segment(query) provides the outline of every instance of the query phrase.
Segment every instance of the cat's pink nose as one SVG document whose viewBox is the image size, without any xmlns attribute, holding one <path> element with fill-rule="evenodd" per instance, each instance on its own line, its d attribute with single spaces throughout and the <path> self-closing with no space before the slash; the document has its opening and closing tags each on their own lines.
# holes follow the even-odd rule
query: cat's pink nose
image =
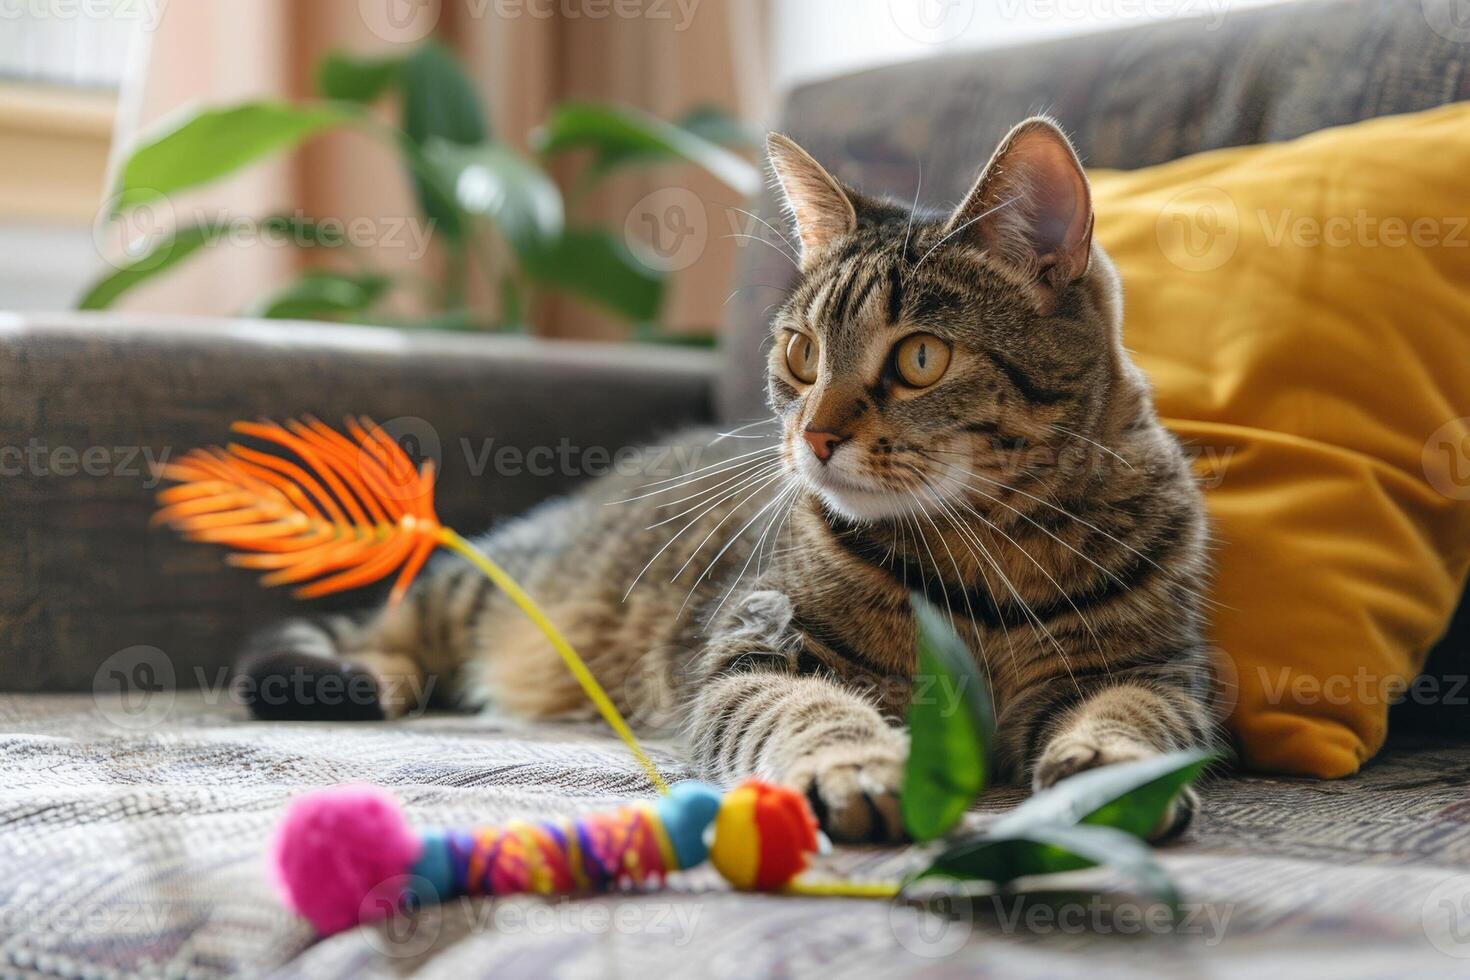
<svg viewBox="0 0 1470 980">
<path fill-rule="evenodd" d="M 837 446 L 845 441 L 847 437 L 827 432 L 807 430 L 802 434 L 818 459 L 825 463 L 831 456 Z"/>
</svg>

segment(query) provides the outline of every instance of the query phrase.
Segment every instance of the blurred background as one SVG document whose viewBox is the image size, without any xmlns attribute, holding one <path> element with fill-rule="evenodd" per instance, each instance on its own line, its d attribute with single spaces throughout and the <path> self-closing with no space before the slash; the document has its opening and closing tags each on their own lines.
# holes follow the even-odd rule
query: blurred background
<svg viewBox="0 0 1470 980">
<path fill-rule="evenodd" d="M 717 333 L 740 247 L 782 247 L 777 235 L 740 210 L 760 184 L 758 142 L 786 90 L 809 80 L 893 61 L 1113 28 L 1147 20 L 1191 17 L 1212 31 L 1229 12 L 1270 0 L 300 0 L 0 0 L 0 307 L 14 311 L 85 307 L 204 315 L 235 314 L 705 344 Z M 304 115 L 330 102 L 361 106 L 365 117 L 315 122 Z M 207 182 L 188 171 L 202 156 L 231 158 L 239 165 Z M 190 137 L 138 151 L 193 121 Z M 216 110 L 244 104 L 255 114 L 230 116 Z"/>
</svg>

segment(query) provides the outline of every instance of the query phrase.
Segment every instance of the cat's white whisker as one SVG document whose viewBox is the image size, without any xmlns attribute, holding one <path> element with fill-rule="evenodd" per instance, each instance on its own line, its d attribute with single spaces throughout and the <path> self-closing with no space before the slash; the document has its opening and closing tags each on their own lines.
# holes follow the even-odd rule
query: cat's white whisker
<svg viewBox="0 0 1470 980">
<path fill-rule="evenodd" d="M 669 488 L 668 484 L 683 485 L 700 481 L 739 466 L 741 461 L 767 454 L 777 453 L 781 449 L 780 444 L 753 450 L 726 458 L 680 475 L 644 484 L 635 489 L 645 490 L 651 487 L 664 486 L 665 488 L 636 496 L 607 502 L 606 505 L 632 502 L 662 493 L 678 489 L 678 485 Z"/>
<path fill-rule="evenodd" d="M 775 468 L 785 464 L 779 459 L 751 464 L 733 475 L 708 488 L 669 502 L 657 504 L 659 510 L 672 507 L 689 500 L 703 501 L 733 483 L 750 478 L 752 473 L 759 475 L 771 472 Z M 688 508 L 649 525 L 646 529 L 651 529 L 670 522 L 699 507 L 701 503 L 697 502 Z"/>
<path fill-rule="evenodd" d="M 965 488 L 1005 508 L 1030 524 L 1057 543 L 1093 566 L 1120 586 L 1127 588 L 1126 584 L 1110 570 L 1057 535 L 1029 515 L 998 497 L 972 484 L 966 484 Z M 961 470 L 968 475 L 974 476 L 974 474 Z"/>
<path fill-rule="evenodd" d="M 1012 197 L 966 221 L 946 234 L 927 251 L 915 265 L 913 270 L 915 274 L 931 254 L 952 237 L 979 221 L 996 213 L 1019 200 L 1019 197 Z"/>
<path fill-rule="evenodd" d="M 961 538 L 972 558 L 978 562 L 982 561 L 994 570 L 998 570 L 995 562 L 983 543 L 972 532 L 966 537 L 967 528 L 960 527 Z M 1013 669 L 1019 672 L 1019 665 L 1016 658 L 1015 646 L 999 606 L 982 572 L 982 579 L 986 587 L 986 596 L 995 612 L 1005 638 L 1007 649 L 1011 656 Z M 922 505 L 911 491 L 910 495 L 915 501 L 916 506 L 922 513 Z M 981 551 L 978 555 L 974 549 L 977 545 Z M 973 606 L 970 612 L 973 616 Z"/>
<path fill-rule="evenodd" d="M 957 561 L 945 535 L 940 532 L 932 517 L 921 509 L 920 512 L 935 530 L 946 553 L 961 589 L 966 611 L 982 663 L 986 663 L 987 675 L 989 670 L 988 662 L 984 655 L 984 644 L 978 621 L 969 595 L 970 591 L 966 586 L 967 578 L 961 571 Z M 993 686 L 993 679 L 987 677 L 988 682 Z"/>
<path fill-rule="evenodd" d="M 1051 509 L 1116 544 L 1159 571 L 1165 571 L 1158 563 L 1108 532 L 1062 507 L 1020 489 L 971 471 L 961 470 L 968 476 L 976 478 L 995 486 L 1002 490 L 1015 493 Z M 1213 605 L 1219 605 L 1215 601 L 1202 593 L 1189 589 L 1181 584 L 1180 587 L 1193 596 Z"/>
<path fill-rule="evenodd" d="M 666 550 L 687 531 L 696 524 L 706 515 L 723 502 L 729 499 L 745 487 L 741 487 L 708 504 L 665 543 L 649 560 L 640 570 L 633 580 L 621 601 L 625 602 L 643 576 Z"/>
<path fill-rule="evenodd" d="M 753 212 L 740 207 L 730 206 L 732 210 L 755 220 L 770 230 L 789 246 L 793 253 L 799 253 L 799 244 L 766 220 Z"/>
<path fill-rule="evenodd" d="M 1060 433 L 1080 440 L 1089 444 L 1114 457 L 1130 470 L 1134 469 L 1133 464 L 1112 449 L 1090 438 L 1054 423 L 1049 423 L 1050 427 Z"/>
<path fill-rule="evenodd" d="M 709 444 L 714 445 L 728 438 L 772 438 L 768 435 L 740 435 L 750 429 L 765 425 L 769 425 L 777 421 L 774 415 L 769 417 L 750 422 L 726 431 L 721 431 Z"/>
<path fill-rule="evenodd" d="M 773 525 L 781 518 L 782 513 L 779 509 L 766 524 L 740 571 L 727 589 L 719 603 L 709 615 L 706 623 L 712 623 L 742 580 L 752 561 L 760 554 L 762 546 Z M 800 491 L 800 484 L 793 479 L 788 487 L 782 489 L 772 503 L 778 505 L 785 500 L 793 500 Z M 757 563 L 757 578 L 759 578 L 759 563 Z M 785 512 L 789 515 L 789 509 Z M 741 535 L 737 534 L 736 539 Z M 705 574 L 708 574 L 708 567 Z"/>
<path fill-rule="evenodd" d="M 775 250 L 793 264 L 797 271 L 801 271 L 800 262 L 781 246 L 759 236 L 745 233 L 733 233 L 720 237 L 724 239 L 741 238 L 753 240 L 767 245 Z"/>
<path fill-rule="evenodd" d="M 1006 540 L 1046 578 L 1068 604 L 1089 633 L 1098 652 L 1103 657 L 1105 668 L 1107 667 L 1107 657 L 1100 640 L 1092 626 L 1067 592 L 1048 569 L 1025 548 L 1002 528 L 985 517 L 963 500 L 956 499 L 940 506 L 951 506 L 963 508 L 969 514 Z"/>
<path fill-rule="evenodd" d="M 903 246 L 900 254 L 906 256 L 915 219 L 923 180 L 922 159 L 916 157 L 917 173 L 916 189 L 905 231 Z"/>
<path fill-rule="evenodd" d="M 669 580 L 671 583 L 677 580 L 694 560 L 702 549 L 724 524 L 758 494 L 767 487 L 783 478 L 784 474 L 779 472 L 759 483 L 744 497 L 727 512 L 720 520 L 692 550 L 684 562 Z"/>
<path fill-rule="evenodd" d="M 1081 694 L 1081 689 L 1073 673 L 1064 648 L 1024 598 L 996 559 L 992 557 L 990 563 L 1011 595 L 1020 606 L 1029 621 L 1050 643 L 1061 658 L 1070 678 Z M 926 489 L 940 507 L 948 513 L 947 504 L 917 467 L 910 466 L 919 477 Z M 965 522 L 951 517 L 957 528 L 963 527 Z M 1004 615 L 998 616 L 1004 626 Z"/>
<path fill-rule="evenodd" d="M 681 614 L 701 582 L 707 577 L 720 560 L 743 535 L 752 526 L 769 510 L 781 500 L 786 488 L 782 487 L 775 496 L 756 512 L 754 516 L 747 522 L 727 541 L 707 564 L 705 568 L 691 586 L 679 610 Z M 740 509 L 750 499 L 749 497 L 727 515 L 726 519 Z M 700 546 L 695 549 L 695 555 L 704 546 L 702 541 Z M 720 524 L 725 523 L 723 518 Z M 718 530 L 719 525 L 713 530 Z"/>
<path fill-rule="evenodd" d="M 772 539 L 771 552 L 764 560 L 757 560 L 757 578 L 761 577 L 764 561 L 772 561 L 776 555 L 780 537 L 787 527 L 791 515 L 800 496 L 801 485 L 798 481 L 795 485 L 796 489 L 786 507 L 781 524 L 777 527 L 776 534 Z"/>
</svg>

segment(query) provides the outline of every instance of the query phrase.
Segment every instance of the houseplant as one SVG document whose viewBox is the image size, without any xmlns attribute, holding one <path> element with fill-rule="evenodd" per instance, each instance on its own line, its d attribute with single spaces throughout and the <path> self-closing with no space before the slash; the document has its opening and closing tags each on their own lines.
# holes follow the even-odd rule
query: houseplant
<svg viewBox="0 0 1470 980">
<path fill-rule="evenodd" d="M 759 187 L 759 171 L 731 148 L 750 142 L 738 123 L 714 108 L 698 108 L 676 125 L 621 106 L 582 102 L 559 104 L 533 137 L 536 157 L 525 156 L 493 133 L 474 85 L 450 53 L 433 42 L 404 57 L 366 59 L 335 52 L 324 59 L 316 72 L 317 98 L 299 102 L 255 101 L 197 110 L 140 142 L 121 167 L 108 218 L 123 222 L 181 192 L 218 179 L 329 130 L 350 127 L 368 133 L 401 158 L 424 223 L 444 258 L 432 274 L 394 274 L 363 261 L 314 266 L 244 311 L 265 318 L 322 319 L 446 328 L 516 330 L 531 321 L 536 297 L 548 291 L 568 295 L 623 318 L 645 336 L 653 332 L 665 292 L 665 275 L 654 263 L 642 262 L 621 235 L 570 215 L 581 195 L 612 173 L 628 166 L 682 162 L 713 174 L 743 197 Z M 128 248 L 126 258 L 91 285 L 79 304 L 84 309 L 106 309 L 131 289 L 178 266 L 203 248 L 224 242 L 239 217 L 218 216 L 157 230 Z M 339 224 L 298 213 L 260 216 L 253 226 L 304 248 L 330 253 L 351 252 Z M 566 198 L 546 169 L 553 159 L 577 152 L 586 157 Z M 397 321 L 385 309 L 390 296 L 415 288 L 428 315 Z M 471 307 L 470 282 L 478 277 L 499 302 L 495 315 Z M 372 107 L 394 96 L 398 100 L 397 123 L 386 122 Z"/>
</svg>

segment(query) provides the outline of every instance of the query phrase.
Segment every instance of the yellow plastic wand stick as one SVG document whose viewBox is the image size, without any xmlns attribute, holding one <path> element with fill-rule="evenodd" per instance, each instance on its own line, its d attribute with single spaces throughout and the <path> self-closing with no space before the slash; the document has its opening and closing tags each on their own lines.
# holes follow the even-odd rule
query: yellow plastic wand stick
<svg viewBox="0 0 1470 980">
<path fill-rule="evenodd" d="M 472 544 L 450 528 L 442 528 L 439 533 L 440 543 L 473 564 L 516 604 L 520 609 L 545 635 L 602 716 L 629 748 L 659 791 L 667 794 L 669 787 L 639 743 L 614 703 L 580 656 L 536 603 L 507 572 Z"/>
</svg>

